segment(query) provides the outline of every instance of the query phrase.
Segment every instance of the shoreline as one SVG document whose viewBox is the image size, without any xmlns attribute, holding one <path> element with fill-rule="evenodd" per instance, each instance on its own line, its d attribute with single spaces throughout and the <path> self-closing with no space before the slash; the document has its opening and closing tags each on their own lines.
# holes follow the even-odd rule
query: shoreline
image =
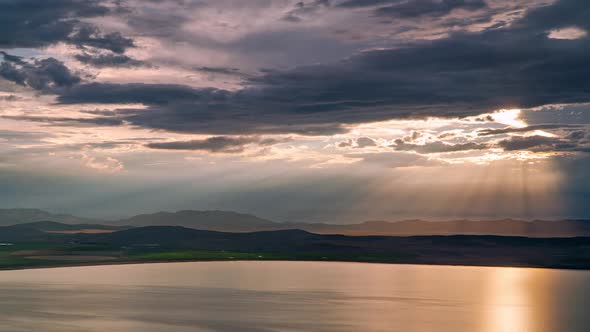
<svg viewBox="0 0 590 332">
<path fill-rule="evenodd" d="M 539 269 L 578 271 L 590 271 L 590 268 L 578 267 L 557 267 L 543 266 L 521 265 L 498 265 L 480 264 L 422 263 L 400 262 L 375 262 L 348 260 L 306 260 L 268 259 L 264 260 L 254 259 L 212 259 L 208 260 L 200 259 L 190 259 L 186 260 L 157 260 L 135 261 L 84 262 L 68 264 L 62 264 L 42 265 L 22 267 L 0 267 L 0 272 L 7 271 L 35 270 L 40 269 L 50 269 L 63 268 L 82 267 L 105 266 L 130 265 L 156 264 L 177 263 L 223 262 L 313 262 L 336 263 L 382 264 L 395 265 L 412 265 L 435 266 L 470 267 L 499 268 Z"/>
</svg>

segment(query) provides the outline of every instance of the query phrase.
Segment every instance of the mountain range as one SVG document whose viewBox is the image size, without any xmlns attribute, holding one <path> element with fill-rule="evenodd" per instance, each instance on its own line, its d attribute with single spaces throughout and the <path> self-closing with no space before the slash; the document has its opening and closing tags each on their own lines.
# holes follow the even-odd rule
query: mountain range
<svg viewBox="0 0 590 332">
<path fill-rule="evenodd" d="M 499 220 L 461 220 L 439 221 L 410 220 L 398 221 L 368 221 L 356 224 L 298 223 L 288 223 L 276 222 L 246 214 L 224 211 L 199 211 L 187 210 L 175 212 L 162 212 L 138 215 L 128 218 L 112 221 L 85 218 L 64 214 L 53 214 L 42 210 L 32 209 L 0 209 L 0 226 L 22 224 L 38 222 L 45 222 L 35 227 L 44 231 L 69 232 L 94 230 L 111 231 L 134 227 L 153 226 L 180 226 L 193 229 L 226 232 L 248 232 L 271 231 L 298 229 L 317 234 L 337 234 L 358 236 L 373 235 L 400 236 L 433 235 L 488 235 L 538 237 L 565 237 L 590 236 L 590 220 L 567 220 L 551 221 L 537 220 L 531 221 L 507 219 Z M 46 222 L 54 222 L 70 225 L 66 227 L 54 225 Z"/>
</svg>

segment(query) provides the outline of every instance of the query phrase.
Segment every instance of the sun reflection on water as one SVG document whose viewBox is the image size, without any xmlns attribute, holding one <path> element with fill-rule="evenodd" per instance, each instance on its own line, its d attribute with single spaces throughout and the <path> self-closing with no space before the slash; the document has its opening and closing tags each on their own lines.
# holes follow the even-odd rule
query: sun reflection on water
<svg viewBox="0 0 590 332">
<path fill-rule="evenodd" d="M 539 307 L 535 300 L 534 287 L 531 287 L 534 282 L 535 274 L 533 269 L 513 268 L 496 268 L 490 270 L 488 285 L 484 299 L 484 317 L 481 332 L 522 332 L 537 331 L 542 312 L 539 312 Z"/>
</svg>

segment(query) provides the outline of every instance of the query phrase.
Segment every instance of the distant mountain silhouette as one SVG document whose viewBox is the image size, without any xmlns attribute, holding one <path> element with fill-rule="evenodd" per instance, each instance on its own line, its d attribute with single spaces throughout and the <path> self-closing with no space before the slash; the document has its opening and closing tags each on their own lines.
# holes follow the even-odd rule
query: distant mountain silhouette
<svg viewBox="0 0 590 332">
<path fill-rule="evenodd" d="M 66 214 L 55 214 L 45 211 L 37 209 L 16 208 L 14 209 L 0 209 L 0 226 L 6 226 L 25 223 L 44 221 L 51 221 L 70 224 L 97 223 L 103 223 L 103 221 L 87 218 L 78 217 Z"/>
<path fill-rule="evenodd" d="M 203 230 L 208 230 L 226 232 L 250 232 L 295 229 L 299 229 L 319 234 L 370 235 L 404 236 L 423 235 L 452 235 L 456 234 L 471 235 L 492 235 L 538 237 L 563 237 L 590 236 L 590 221 L 582 220 L 542 221 L 528 221 L 507 219 L 503 220 L 476 221 L 472 220 L 437 221 L 410 220 L 393 222 L 383 221 L 369 221 L 357 224 L 348 224 L 344 225 L 317 223 L 279 223 L 259 218 L 252 215 L 221 211 L 196 211 L 186 210 L 173 213 L 169 212 L 163 212 L 141 215 L 118 221 L 122 225 L 140 226 L 173 225 Z"/>
<path fill-rule="evenodd" d="M 23 242 L 44 241 L 48 241 L 52 242 L 59 241 L 68 233 L 74 234 L 78 232 L 82 232 L 90 230 L 97 231 L 116 231 L 126 229 L 128 227 L 99 225 L 91 224 L 67 224 L 50 221 L 41 221 L 37 222 L 25 223 L 8 226 L 0 226 L 0 242 Z"/>
<path fill-rule="evenodd" d="M 528 221 L 507 219 L 501 220 L 462 220 L 440 221 L 409 220 L 392 222 L 386 221 L 369 221 L 361 223 L 344 225 L 319 223 L 282 223 L 260 218 L 252 215 L 225 211 L 199 211 L 187 210 L 175 212 L 162 212 L 138 215 L 116 221 L 104 221 L 82 218 L 68 215 L 52 214 L 41 210 L 31 209 L 0 209 L 0 225 L 8 225 L 44 221 L 52 221 L 85 227 L 79 224 L 91 224 L 86 228 L 104 229 L 99 225 L 112 225 L 138 227 L 145 226 L 181 226 L 194 229 L 224 232 L 252 232 L 297 229 L 319 234 L 336 234 L 360 236 L 365 235 L 405 236 L 426 235 L 488 235 L 538 237 L 565 237 L 590 236 L 590 221 L 584 220 L 536 221 Z M 101 226 L 105 229 L 113 229 L 106 226 Z"/>
<path fill-rule="evenodd" d="M 32 228 L 40 231 L 47 232 L 71 232 L 87 230 L 98 230 L 111 231 L 122 230 L 130 228 L 129 226 L 117 226 L 97 224 L 67 224 L 58 222 L 50 221 L 38 221 L 34 222 L 19 224 L 16 226 Z"/>
<path fill-rule="evenodd" d="M 117 223 L 121 225 L 140 226 L 165 226 L 169 225 L 180 226 L 204 230 L 212 230 L 228 232 L 248 232 L 266 230 L 274 230 L 283 228 L 282 224 L 259 218 L 255 216 L 251 215 L 225 211 L 201 211 L 186 210 L 175 212 L 160 212 L 152 214 L 144 214 L 135 216 L 127 219 L 119 220 Z"/>
</svg>

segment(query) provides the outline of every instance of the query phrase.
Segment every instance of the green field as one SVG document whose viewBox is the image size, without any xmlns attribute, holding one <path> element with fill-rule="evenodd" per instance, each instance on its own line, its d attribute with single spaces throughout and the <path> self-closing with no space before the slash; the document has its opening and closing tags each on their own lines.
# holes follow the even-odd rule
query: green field
<svg viewBox="0 0 590 332">
<path fill-rule="evenodd" d="M 408 254 L 400 255 L 351 255 L 316 253 L 250 252 L 227 251 L 191 250 L 165 250 L 157 248 L 116 248 L 99 245 L 87 245 L 38 242 L 40 243 L 23 243 L 0 247 L 0 269 L 15 269 L 24 268 L 79 265 L 92 264 L 146 262 L 211 261 L 222 260 L 301 260 L 324 261 L 392 262 L 397 262 L 404 258 L 409 258 Z"/>
</svg>

